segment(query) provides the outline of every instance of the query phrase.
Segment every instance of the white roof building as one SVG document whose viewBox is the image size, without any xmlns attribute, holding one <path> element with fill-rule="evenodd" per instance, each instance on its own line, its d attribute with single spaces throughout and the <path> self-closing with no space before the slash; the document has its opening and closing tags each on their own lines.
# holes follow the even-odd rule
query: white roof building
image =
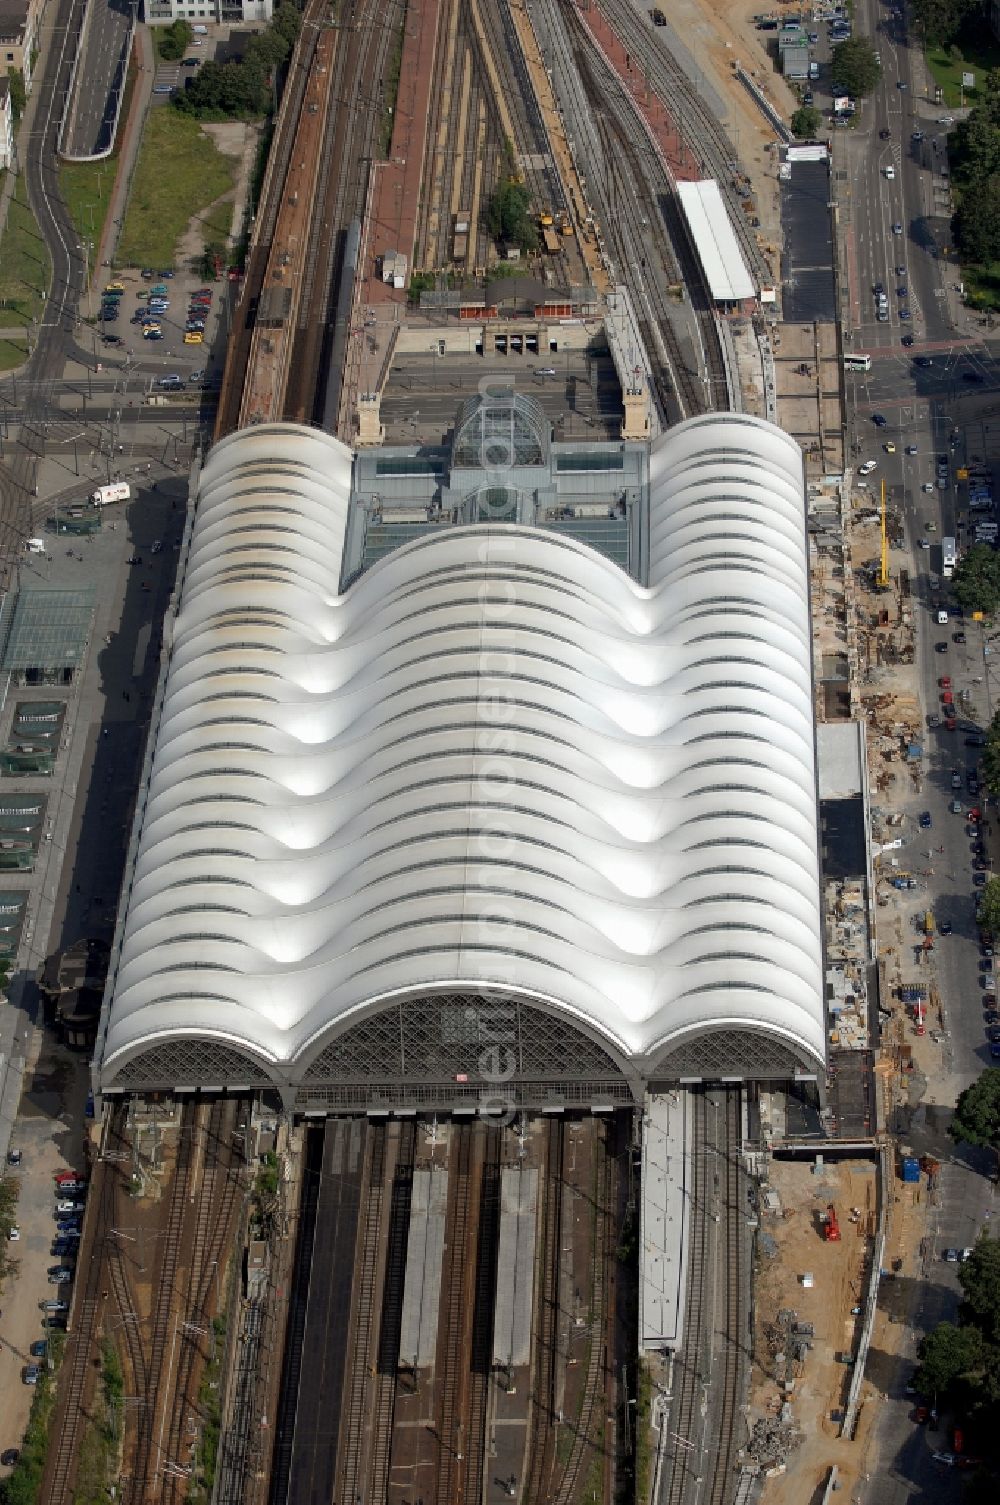
<svg viewBox="0 0 1000 1505">
<path fill-rule="evenodd" d="M 782 431 L 750 416 L 718 415 L 688 421 L 654 443 L 649 460 L 648 584 L 641 585 L 593 549 L 556 532 L 504 522 L 449 527 L 396 549 L 340 590 L 354 457 L 336 440 L 313 429 L 280 423 L 238 432 L 213 448 L 201 476 L 197 514 L 181 569 L 179 610 L 168 634 L 169 666 L 96 1053 L 97 1081 L 104 1091 L 273 1085 L 289 1107 L 363 1108 L 375 1103 L 447 1104 L 498 1084 L 527 1102 L 626 1100 L 652 1078 L 788 1076 L 821 1071 L 825 1051 L 807 551 L 801 451 Z"/>
<path fill-rule="evenodd" d="M 713 301 L 722 303 L 741 302 L 755 298 L 755 287 L 737 239 L 717 181 L 710 179 L 698 181 L 677 181 L 676 189 L 691 240 L 703 269 Z"/>
</svg>

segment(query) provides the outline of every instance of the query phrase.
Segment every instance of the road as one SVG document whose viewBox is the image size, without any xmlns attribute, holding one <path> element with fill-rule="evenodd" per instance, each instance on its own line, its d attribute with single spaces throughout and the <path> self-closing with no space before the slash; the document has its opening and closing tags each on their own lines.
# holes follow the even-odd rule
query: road
<svg viewBox="0 0 1000 1505">
<path fill-rule="evenodd" d="M 72 58 L 72 42 L 77 33 L 84 0 L 53 0 L 47 20 L 47 35 L 42 64 L 35 83 L 39 99 L 31 150 L 27 153 L 24 168 L 31 204 L 52 258 L 53 274 L 43 318 L 38 326 L 35 347 L 25 373 L 40 394 L 51 393 L 62 375 L 68 347 L 73 344 L 77 307 L 84 279 L 84 260 L 59 191 L 56 140 L 62 101 L 67 90 Z M 12 450 L 0 465 L 0 575 L 4 584 L 10 580 L 21 550 L 21 540 L 30 533 L 32 500 L 37 482 L 37 457 L 24 448 Z M 12 390 L 12 382 L 0 384 L 5 395 Z"/>
<path fill-rule="evenodd" d="M 849 259 L 852 272 L 851 347 L 859 350 L 900 349 L 903 335 L 913 334 L 914 348 L 954 337 L 945 285 L 958 275 L 941 253 L 950 245 L 950 183 L 947 174 L 946 137 L 955 117 L 920 93 L 926 70 L 904 22 L 897 21 L 884 6 L 861 0 L 856 13 L 855 34 L 871 36 L 881 58 L 883 78 L 874 96 L 863 105 L 857 126 L 842 137 L 850 189 L 846 215 Z M 879 323 L 872 289 L 881 282 L 889 297 L 889 321 Z M 897 287 L 905 287 L 906 295 L 896 296 Z"/>
<path fill-rule="evenodd" d="M 966 812 L 980 800 L 968 788 L 981 752 L 975 743 L 996 707 L 983 628 L 965 620 L 938 624 L 936 602 L 949 603 L 941 578 L 941 537 L 968 541 L 967 517 L 954 472 L 966 461 L 996 455 L 1000 345 L 970 337 L 965 314 L 958 328 L 949 285 L 958 275 L 941 253 L 949 243 L 948 112 L 923 95 L 924 63 L 907 38 L 906 23 L 888 7 L 858 0 L 854 35 L 869 35 L 881 56 L 883 82 L 842 145 L 851 190 L 844 224 L 851 296 L 844 329 L 846 347 L 873 355 L 871 372 L 846 376 L 852 463 L 875 459 L 878 467 L 868 480 L 875 497 L 884 478 L 893 505 L 902 513 L 915 620 L 915 661 L 925 716 L 940 710 L 941 677 L 969 695 L 955 731 L 926 727 L 923 786 L 904 804 L 903 858 L 909 869 L 927 875 L 919 900 L 953 931 L 937 938 L 934 956 L 945 1026 L 941 1062 L 947 1081 L 938 1105 L 918 1085 L 892 1127 L 918 1153 L 930 1152 L 944 1162 L 923 1248 L 908 1252 L 907 1277 L 886 1290 L 880 1303 L 892 1322 L 905 1325 L 899 1352 L 869 1365 L 868 1378 L 883 1390 L 866 1476 L 856 1492 L 857 1505 L 899 1505 L 933 1496 L 945 1505 L 959 1498 L 962 1476 L 931 1458 L 950 1443 L 945 1433 L 914 1425 L 914 1400 L 904 1392 L 920 1337 L 943 1320 L 954 1320 L 959 1297 L 958 1266 L 943 1259 L 944 1249 L 971 1245 L 995 1213 L 994 1189 L 976 1158 L 957 1155 L 946 1133 L 954 1095 L 990 1061 L 983 1019 L 983 969 L 975 923 L 974 854 Z M 875 285 L 885 287 L 890 318 L 878 321 Z M 936 458 L 948 456 L 949 482 L 938 488 Z M 932 826 L 922 830 L 918 818 L 926 810 Z"/>
<path fill-rule="evenodd" d="M 127 0 L 89 0 L 89 14 L 83 35 L 83 48 L 78 61 L 62 149 L 63 155 L 72 158 L 86 158 L 110 151 L 113 145 L 120 96 L 124 89 L 127 70 L 127 46 L 136 5 Z"/>
</svg>

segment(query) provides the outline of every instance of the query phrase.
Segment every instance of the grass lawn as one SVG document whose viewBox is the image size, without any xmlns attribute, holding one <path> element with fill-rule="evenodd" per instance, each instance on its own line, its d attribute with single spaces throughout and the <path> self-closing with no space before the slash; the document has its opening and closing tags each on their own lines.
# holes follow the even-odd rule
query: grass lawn
<svg viewBox="0 0 1000 1505">
<path fill-rule="evenodd" d="M 222 155 L 197 121 L 166 105 L 153 108 L 148 116 L 131 187 L 116 261 L 120 264 L 160 267 L 173 266 L 177 245 L 191 218 L 233 187 L 237 161 Z M 206 225 L 206 241 L 214 237 L 214 226 Z"/>
<path fill-rule="evenodd" d="M 28 353 L 26 341 L 21 340 L 0 338 L 0 372 L 6 372 L 19 367 L 26 361 Z"/>
<path fill-rule="evenodd" d="M 117 153 L 111 158 L 97 162 L 75 163 L 60 162 L 58 171 L 60 190 L 77 233 L 81 239 L 91 240 L 95 249 L 99 245 L 117 170 Z"/>
<path fill-rule="evenodd" d="M 118 166 L 119 153 L 118 146 L 109 158 L 93 163 L 59 163 L 59 187 L 79 238 L 93 241 L 95 252 L 100 243 Z M 119 143 L 127 123 L 136 77 L 134 53 L 130 63 L 124 99 L 122 105 L 117 139 Z"/>
<path fill-rule="evenodd" d="M 967 23 L 960 31 L 956 45 L 960 57 L 953 59 L 950 48 L 928 48 L 925 55 L 927 62 L 936 84 L 943 89 L 943 104 L 950 108 L 960 107 L 963 99 L 966 105 L 975 104 L 979 97 L 978 88 L 962 91 L 961 80 L 963 71 L 973 72 L 978 86 L 990 69 L 1000 67 L 1000 45 L 983 19 L 975 18 Z"/>
<path fill-rule="evenodd" d="M 24 175 L 20 173 L 10 205 L 7 222 L 0 244 L 0 327 L 8 327 L 40 317 L 44 306 L 42 294 L 48 290 L 51 280 L 51 260 L 27 200 Z"/>
</svg>

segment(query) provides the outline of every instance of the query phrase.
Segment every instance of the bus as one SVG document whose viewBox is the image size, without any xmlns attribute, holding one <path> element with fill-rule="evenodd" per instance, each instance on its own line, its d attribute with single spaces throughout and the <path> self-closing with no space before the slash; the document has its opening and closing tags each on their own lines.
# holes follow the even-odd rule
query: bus
<svg viewBox="0 0 1000 1505">
<path fill-rule="evenodd" d="M 871 368 L 871 356 L 867 354 L 860 354 L 852 353 L 844 356 L 844 368 L 848 371 L 859 371 L 868 372 Z"/>
<path fill-rule="evenodd" d="M 957 560 L 956 543 L 954 537 L 943 537 L 942 542 L 942 574 L 945 579 L 951 579 Z"/>
</svg>

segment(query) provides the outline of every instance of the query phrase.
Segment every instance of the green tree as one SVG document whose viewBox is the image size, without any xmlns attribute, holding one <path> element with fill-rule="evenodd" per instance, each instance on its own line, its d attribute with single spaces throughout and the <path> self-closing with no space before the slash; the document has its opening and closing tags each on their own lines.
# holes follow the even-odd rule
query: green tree
<svg viewBox="0 0 1000 1505">
<path fill-rule="evenodd" d="M 994 878 L 989 880 L 980 892 L 977 907 L 977 916 L 983 929 L 993 936 L 1000 936 L 1000 878 Z"/>
<path fill-rule="evenodd" d="M 942 1395 L 951 1390 L 960 1379 L 973 1376 L 982 1368 L 984 1353 L 983 1336 L 976 1327 L 955 1325 L 943 1321 L 921 1341 L 918 1352 L 919 1363 L 913 1382 L 920 1393 L 927 1395 Z"/>
<path fill-rule="evenodd" d="M 949 1130 L 950 1135 L 957 1142 L 990 1148 L 1000 1153 L 1000 1070 L 987 1067 L 975 1081 L 960 1094 Z M 991 885 L 997 891 L 993 897 L 1000 920 L 1000 880 L 993 880 Z M 1000 1249 L 1000 1239 L 989 1241 Z M 1000 1301 L 1000 1283 L 996 1298 Z"/>
<path fill-rule="evenodd" d="M 1000 1344 L 1000 1238 L 983 1237 L 978 1240 L 969 1257 L 963 1264 L 959 1272 L 959 1279 L 964 1295 L 959 1315 L 967 1322 L 973 1323 L 990 1345 Z M 994 1149 L 1000 1140 L 994 1138 Z M 1000 1076 L 1000 1072 L 993 1072 L 994 1076 Z"/>
<path fill-rule="evenodd" d="M 984 782 L 992 794 L 1000 793 L 1000 710 L 994 716 L 989 728 L 985 747 L 982 758 L 982 769 Z"/>
<path fill-rule="evenodd" d="M 984 263 L 1000 259 L 1000 172 L 996 172 L 985 178 L 977 174 L 976 181 L 967 185 L 962 194 L 961 201 L 953 222 L 953 233 L 963 259 L 975 262 Z M 994 131 L 999 139 L 1000 132 Z M 1000 148 L 1000 138 L 996 145 Z"/>
<path fill-rule="evenodd" d="M 800 139 L 809 139 L 815 137 L 821 123 L 822 118 L 819 110 L 812 106 L 802 106 L 793 113 L 791 120 L 791 128 L 795 136 Z"/>
<path fill-rule="evenodd" d="M 26 103 L 26 90 L 23 72 L 20 68 L 8 67 L 7 74 L 9 82 L 11 108 L 15 125 L 21 120 Z"/>
<path fill-rule="evenodd" d="M 955 175 L 960 183 L 977 182 L 1000 171 L 1000 126 L 991 119 L 986 107 L 973 110 L 966 121 L 961 122 L 949 139 L 949 148 L 955 167 Z"/>
<path fill-rule="evenodd" d="M 278 6 L 274 13 L 271 25 L 274 30 L 286 40 L 290 52 L 299 34 L 301 27 L 301 14 L 297 7 L 287 1 Z"/>
<path fill-rule="evenodd" d="M 193 38 L 193 28 L 187 20 L 179 19 L 160 31 L 158 38 L 158 49 L 161 58 L 166 61 L 176 61 L 183 57 Z"/>
<path fill-rule="evenodd" d="M 530 200 L 528 192 L 524 185 L 512 180 L 506 180 L 498 186 L 490 202 L 487 213 L 487 225 L 490 235 L 497 244 L 515 244 L 525 251 L 535 250 L 538 243 L 537 229 L 530 215 Z"/>
<path fill-rule="evenodd" d="M 992 616 L 1000 607 L 1000 555 L 987 545 L 973 544 L 963 555 L 955 567 L 952 584 L 955 599 L 965 608 Z"/>
<path fill-rule="evenodd" d="M 913 0 L 913 10 L 915 26 L 925 43 L 930 46 L 944 46 L 952 42 L 960 30 L 965 19 L 974 11 L 982 8 L 982 0 Z"/>
<path fill-rule="evenodd" d="M 872 93 L 881 79 L 882 70 L 871 43 L 863 37 L 854 37 L 835 46 L 832 53 L 832 76 L 836 86 L 855 98 L 862 98 Z"/>
</svg>

